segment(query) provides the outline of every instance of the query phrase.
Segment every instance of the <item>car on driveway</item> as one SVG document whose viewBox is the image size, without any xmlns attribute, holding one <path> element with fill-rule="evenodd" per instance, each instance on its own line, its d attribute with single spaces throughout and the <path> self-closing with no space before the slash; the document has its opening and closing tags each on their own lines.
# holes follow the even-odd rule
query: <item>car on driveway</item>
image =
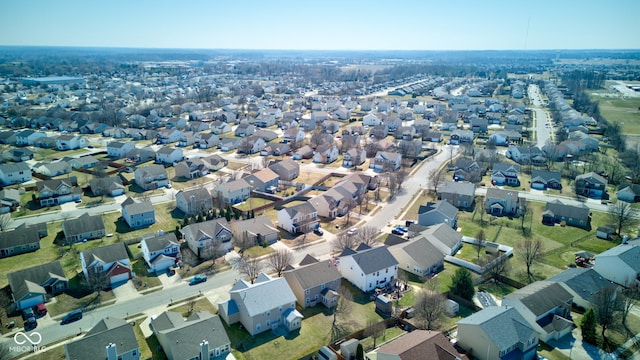
<svg viewBox="0 0 640 360">
<path fill-rule="evenodd" d="M 403 234 L 408 232 L 408 229 L 405 227 L 401 226 L 397 226 L 393 229 L 396 230 L 403 233 Z"/>
<path fill-rule="evenodd" d="M 321 228 L 317 228 L 313 230 L 314 234 L 319 235 L 317 236 L 322 236 L 324 234 L 323 230 L 319 229 Z"/>
<path fill-rule="evenodd" d="M 406 235 L 405 234 L 405 233 L 399 230 L 394 228 L 395 229 L 392 229 L 391 233 L 395 235 L 402 236 Z"/>
<path fill-rule="evenodd" d="M 347 231 L 347 235 L 353 235 L 357 234 L 358 230 L 357 228 L 352 228 Z"/>
<path fill-rule="evenodd" d="M 189 285 L 195 285 L 207 281 L 207 277 L 204 275 L 197 275 L 195 276 L 189 280 Z"/>
</svg>

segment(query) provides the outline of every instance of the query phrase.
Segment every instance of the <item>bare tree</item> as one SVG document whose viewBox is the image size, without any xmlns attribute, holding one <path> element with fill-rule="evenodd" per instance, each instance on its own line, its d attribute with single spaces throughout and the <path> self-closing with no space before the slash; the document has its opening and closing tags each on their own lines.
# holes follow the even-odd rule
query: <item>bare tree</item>
<svg viewBox="0 0 640 360">
<path fill-rule="evenodd" d="M 627 322 L 627 318 L 632 309 L 635 305 L 637 300 L 636 300 L 640 294 L 639 290 L 636 286 L 632 286 L 624 289 L 621 294 L 621 312 L 622 322 L 624 326 L 628 328 Z"/>
<path fill-rule="evenodd" d="M 3 232 L 7 230 L 7 229 L 11 227 L 13 221 L 10 214 L 3 214 L 1 215 L 0 216 L 0 232 Z"/>
<path fill-rule="evenodd" d="M 434 330 L 439 319 L 443 316 L 445 308 L 446 298 L 441 294 L 437 292 L 425 289 L 422 289 L 417 293 L 414 305 L 416 319 L 421 323 L 423 328 L 427 330 Z"/>
<path fill-rule="evenodd" d="M 261 158 L 261 164 L 262 168 L 267 168 L 269 165 L 271 161 L 271 157 L 269 156 L 265 156 Z"/>
<path fill-rule="evenodd" d="M 277 273 L 278 277 L 282 277 L 282 272 L 290 265 L 293 260 L 293 253 L 287 249 L 279 248 L 273 252 L 268 255 L 267 260 L 267 266 L 273 271 Z"/>
<path fill-rule="evenodd" d="M 324 140 L 324 133 L 321 125 L 316 125 L 316 126 L 312 132 L 312 134 L 310 138 L 310 142 L 311 146 L 315 148 L 316 147 L 322 144 Z"/>
<path fill-rule="evenodd" d="M 242 253 L 246 250 L 255 245 L 251 238 L 250 237 L 247 231 L 245 229 L 238 238 L 234 238 L 234 246 L 235 246 L 239 248 L 239 252 Z"/>
<path fill-rule="evenodd" d="M 199 258 L 206 260 L 214 260 L 224 255 L 227 251 L 220 241 L 216 239 L 214 239 L 206 243 L 204 247 L 200 249 L 198 254 Z"/>
<path fill-rule="evenodd" d="M 344 317 L 351 312 L 353 304 L 353 296 L 349 290 L 349 289 L 344 286 L 341 286 L 338 292 L 340 296 L 336 305 L 333 309 L 332 317 L 331 334 L 331 338 L 333 342 L 348 333 L 347 329 L 343 325 L 338 322 Z"/>
<path fill-rule="evenodd" d="M 616 288 L 612 286 L 600 290 L 592 296 L 591 301 L 596 314 L 596 318 L 601 327 L 601 335 L 606 345 L 607 339 L 605 333 L 608 328 L 620 323 L 621 307 L 622 309 L 621 296 L 618 296 Z"/>
<path fill-rule="evenodd" d="M 11 303 L 11 298 L 4 289 L 0 289 L 0 327 L 2 325 L 2 321 L 1 320 L 3 316 L 7 316 L 7 308 Z"/>
<path fill-rule="evenodd" d="M 485 230 L 480 229 L 476 234 L 475 239 L 476 240 L 473 244 L 477 254 L 477 260 L 480 260 L 480 255 L 485 248 L 486 244 L 486 235 L 484 231 Z"/>
<path fill-rule="evenodd" d="M 488 267 L 487 272 L 493 280 L 497 281 L 509 271 L 510 267 L 509 260 L 510 258 L 497 252 L 493 253 L 485 254 L 485 261 Z"/>
<path fill-rule="evenodd" d="M 622 201 L 618 200 L 608 208 L 608 213 L 610 221 L 614 223 L 616 227 L 618 235 L 621 235 L 621 232 L 630 228 L 638 226 L 640 222 L 637 209 L 629 203 Z"/>
<path fill-rule="evenodd" d="M 543 244 L 541 240 L 537 239 L 526 239 L 516 244 L 516 248 L 518 256 L 522 258 L 526 266 L 527 276 L 531 279 L 534 277 L 531 271 L 531 267 L 534 263 L 539 261 L 544 255 Z"/>
<path fill-rule="evenodd" d="M 243 257 L 236 259 L 232 265 L 240 274 L 244 276 L 253 284 L 255 280 L 261 272 L 262 268 L 262 263 L 256 258 L 248 255 Z"/>
<path fill-rule="evenodd" d="M 431 173 L 429 177 L 429 180 L 436 197 L 438 196 L 438 189 L 440 185 L 444 182 L 445 176 L 444 171 L 441 167 L 440 169 L 434 169 Z"/>
<path fill-rule="evenodd" d="M 377 347 L 376 346 L 376 340 L 382 336 L 383 336 L 386 330 L 386 325 L 384 321 L 377 321 L 369 319 L 366 326 L 364 330 L 364 335 L 373 339 L 373 348 Z"/>
<path fill-rule="evenodd" d="M 101 271 L 91 270 L 87 279 L 85 279 L 87 288 L 93 292 L 97 292 L 98 299 L 101 295 L 101 292 L 105 289 L 108 284 L 108 280 L 107 276 L 105 272 Z"/>
<path fill-rule="evenodd" d="M 345 232 L 341 232 L 343 233 L 338 234 L 332 244 L 332 249 L 336 252 L 342 253 L 345 249 L 349 248 L 353 248 L 356 244 L 357 239 L 356 239 L 355 235 L 350 235 Z"/>
<path fill-rule="evenodd" d="M 372 246 L 378 243 L 376 236 L 378 234 L 378 230 L 372 226 L 363 226 L 358 229 L 358 233 L 355 236 L 357 242 L 363 243 L 369 246 Z"/>
</svg>

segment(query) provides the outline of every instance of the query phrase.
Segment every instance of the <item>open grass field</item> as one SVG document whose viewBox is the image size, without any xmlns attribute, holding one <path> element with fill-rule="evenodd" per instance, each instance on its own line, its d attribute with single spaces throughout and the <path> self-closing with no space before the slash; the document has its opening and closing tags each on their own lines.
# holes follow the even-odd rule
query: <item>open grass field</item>
<svg viewBox="0 0 640 360">
<path fill-rule="evenodd" d="M 156 233 L 160 230 L 165 231 L 173 231 L 182 219 L 182 213 L 175 208 L 175 202 L 171 202 L 154 205 L 156 222 L 149 227 L 137 230 L 131 229 L 124 220 L 120 219 L 121 215 L 120 212 L 107 213 L 102 216 L 106 227 L 106 233 L 114 233 L 114 238 L 122 240 L 138 238 L 147 233 Z"/>
<path fill-rule="evenodd" d="M 622 127 L 623 133 L 628 134 L 640 134 L 640 97 L 634 98 L 608 97 L 600 91 L 592 91 L 590 93 L 591 99 L 598 102 L 601 113 L 608 121 L 615 123 L 621 123 Z"/>
</svg>

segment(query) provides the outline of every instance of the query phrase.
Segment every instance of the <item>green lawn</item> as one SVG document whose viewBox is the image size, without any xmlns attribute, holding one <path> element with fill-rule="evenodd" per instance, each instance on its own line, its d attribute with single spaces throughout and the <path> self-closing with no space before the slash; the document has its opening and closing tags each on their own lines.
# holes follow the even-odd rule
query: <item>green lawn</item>
<svg viewBox="0 0 640 360">
<path fill-rule="evenodd" d="M 150 274 L 147 270 L 147 265 L 143 258 L 141 258 L 132 262 L 132 269 L 136 276 L 140 281 L 138 284 L 134 283 L 140 292 L 142 290 L 162 285 L 162 283 L 155 274 Z"/>
<path fill-rule="evenodd" d="M 83 275 L 80 273 L 69 280 L 69 290 L 62 294 L 57 295 L 54 302 L 47 303 L 47 308 L 50 315 L 53 316 L 62 315 L 76 309 L 83 309 L 94 306 L 101 306 L 106 303 L 110 303 L 110 301 L 114 299 L 114 295 L 112 291 L 101 291 L 99 298 L 97 293 L 89 293 L 82 288 L 82 281 Z"/>
<path fill-rule="evenodd" d="M 139 238 L 144 234 L 151 233 L 156 233 L 160 230 L 167 232 L 168 231 L 174 231 L 176 227 L 182 219 L 182 215 L 175 207 L 175 202 L 171 201 L 171 202 L 154 205 L 156 222 L 149 227 L 137 230 L 134 230 L 129 227 L 124 220 L 120 219 L 122 213 L 118 212 L 106 213 L 103 217 L 107 233 L 111 233 L 115 234 L 114 238 L 118 238 L 122 240 L 128 239 Z"/>
<path fill-rule="evenodd" d="M 235 205 L 233 207 L 241 211 L 248 211 L 252 209 L 273 203 L 273 201 L 271 200 L 266 199 L 257 197 L 250 197 L 250 198 L 243 202 Z"/>
<path fill-rule="evenodd" d="M 640 98 L 624 98 L 606 97 L 593 94 L 596 93 L 602 94 L 601 90 L 590 92 L 591 99 L 598 102 L 600 111 L 604 118 L 613 123 L 620 123 L 622 126 L 622 133 L 627 134 L 640 134 Z"/>
</svg>

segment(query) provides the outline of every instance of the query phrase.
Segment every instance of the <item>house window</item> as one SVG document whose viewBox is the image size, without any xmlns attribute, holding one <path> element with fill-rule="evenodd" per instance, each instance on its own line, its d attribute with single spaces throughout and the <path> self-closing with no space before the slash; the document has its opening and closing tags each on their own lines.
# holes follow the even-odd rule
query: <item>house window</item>
<svg viewBox="0 0 640 360">
<path fill-rule="evenodd" d="M 321 284 L 321 289 L 325 289 L 325 284 L 323 284 L 325 283 Z"/>
<path fill-rule="evenodd" d="M 306 295 L 309 295 L 310 294 L 310 290 L 308 289 L 306 289 L 305 292 Z"/>
</svg>

